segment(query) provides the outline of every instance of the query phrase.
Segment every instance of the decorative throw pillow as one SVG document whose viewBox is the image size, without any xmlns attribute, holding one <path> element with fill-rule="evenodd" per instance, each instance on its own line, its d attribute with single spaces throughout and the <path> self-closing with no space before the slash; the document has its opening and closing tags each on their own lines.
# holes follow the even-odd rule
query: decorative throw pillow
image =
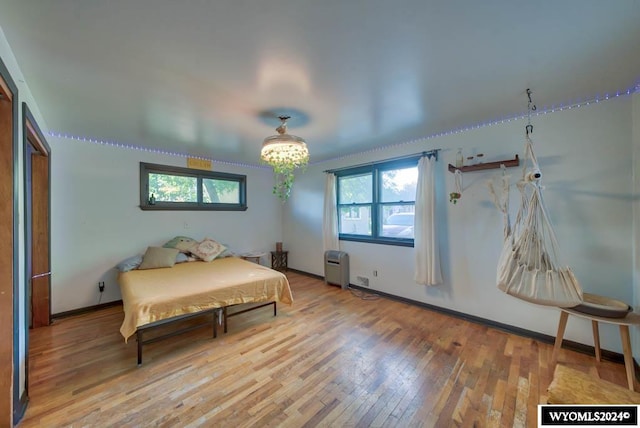
<svg viewBox="0 0 640 428">
<path fill-rule="evenodd" d="M 142 255 L 135 255 L 137 256 L 130 257 L 120 262 L 116 267 L 120 272 L 125 272 L 136 269 L 139 267 L 143 259 Z"/>
<path fill-rule="evenodd" d="M 223 252 L 216 257 L 217 258 L 223 258 L 236 256 L 236 254 L 231 250 L 227 247 Z M 225 246 L 226 248 L 226 245 Z"/>
<path fill-rule="evenodd" d="M 189 237 L 183 236 L 177 236 L 163 245 L 164 248 L 174 248 L 178 250 L 183 253 L 188 253 L 190 247 L 198 242 L 194 239 Z"/>
<path fill-rule="evenodd" d="M 148 269 L 160 268 L 173 267 L 176 261 L 177 254 L 179 253 L 179 250 L 174 248 L 154 247 L 148 247 L 147 250 L 143 256 L 142 262 L 138 268 L 139 270 Z"/>
<path fill-rule="evenodd" d="M 195 244 L 188 249 L 194 255 L 205 261 L 210 262 L 223 252 L 226 248 L 225 246 L 210 238 L 206 238 L 200 242 Z"/>
</svg>

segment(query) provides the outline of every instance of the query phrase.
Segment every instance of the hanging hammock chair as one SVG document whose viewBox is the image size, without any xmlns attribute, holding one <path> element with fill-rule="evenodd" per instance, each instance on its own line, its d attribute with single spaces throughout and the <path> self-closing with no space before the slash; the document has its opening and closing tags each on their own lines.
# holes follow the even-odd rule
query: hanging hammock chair
<svg viewBox="0 0 640 428">
<path fill-rule="evenodd" d="M 508 201 L 509 181 L 503 170 L 502 185 L 502 196 L 498 197 L 492 182 L 489 186 L 494 202 L 504 215 L 504 245 L 497 267 L 497 285 L 500 290 L 523 300 L 542 305 L 561 307 L 573 307 L 583 302 L 583 295 L 581 286 L 570 268 L 561 266 L 558 260 L 558 244 L 544 203 L 540 181 L 542 176 L 533 149 L 533 144 L 527 131 L 522 179 L 517 184 L 522 198 L 513 227 L 510 223 Z"/>
</svg>

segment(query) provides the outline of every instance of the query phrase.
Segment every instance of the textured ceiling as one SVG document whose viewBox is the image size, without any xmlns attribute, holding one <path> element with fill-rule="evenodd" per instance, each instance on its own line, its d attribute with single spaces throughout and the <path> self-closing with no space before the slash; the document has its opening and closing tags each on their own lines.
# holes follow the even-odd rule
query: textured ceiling
<svg viewBox="0 0 640 428">
<path fill-rule="evenodd" d="M 278 113 L 290 113 L 289 131 L 306 139 L 314 162 L 524 112 L 526 108 L 526 88 L 531 88 L 538 106 L 566 103 L 636 86 L 640 77 L 640 0 L 561 0 L 490 0 L 486 1 L 380 0 L 212 0 L 102 0 L 0 0 L 0 23 L 50 130 L 67 134 L 169 150 L 236 162 L 257 163 L 262 139 L 276 131 Z"/>
</svg>

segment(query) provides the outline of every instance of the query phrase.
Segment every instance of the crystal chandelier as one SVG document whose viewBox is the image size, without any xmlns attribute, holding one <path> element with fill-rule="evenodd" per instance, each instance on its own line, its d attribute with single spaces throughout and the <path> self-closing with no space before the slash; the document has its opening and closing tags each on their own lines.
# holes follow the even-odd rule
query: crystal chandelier
<svg viewBox="0 0 640 428">
<path fill-rule="evenodd" d="M 288 116 L 278 116 L 282 123 L 276 130 L 279 134 L 270 136 L 264 139 L 261 151 L 261 161 L 271 166 L 273 169 L 275 177 L 275 183 L 273 191 L 283 202 L 289 197 L 294 178 L 294 170 L 297 168 L 303 168 L 308 164 L 309 158 L 309 153 L 304 139 L 294 135 L 287 134 L 287 128 L 286 121 L 291 118 Z"/>
</svg>

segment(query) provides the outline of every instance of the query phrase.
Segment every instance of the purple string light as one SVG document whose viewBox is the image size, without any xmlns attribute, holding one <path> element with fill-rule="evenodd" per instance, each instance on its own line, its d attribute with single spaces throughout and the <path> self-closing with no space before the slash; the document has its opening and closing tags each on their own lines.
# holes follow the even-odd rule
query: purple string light
<svg viewBox="0 0 640 428">
<path fill-rule="evenodd" d="M 354 156 L 358 156 L 369 153 L 372 153 L 397 147 L 417 143 L 444 136 L 451 135 L 498 124 L 502 124 L 517 120 L 525 119 L 529 116 L 527 112 L 485 122 L 478 123 L 470 126 L 465 126 L 433 134 L 420 138 L 378 147 L 329 159 L 310 163 L 309 165 L 315 165 L 327 162 L 345 159 Z M 602 101 L 615 99 L 619 97 L 629 95 L 640 91 L 640 82 L 633 87 L 623 91 L 617 91 L 612 96 L 607 92 L 602 100 L 598 94 L 593 98 L 583 101 L 578 101 L 571 103 L 555 105 L 541 109 L 537 109 L 533 115 L 536 116 L 563 111 L 565 110 L 578 108 Z"/>
<path fill-rule="evenodd" d="M 267 169 L 267 166 L 237 162 L 226 161 L 214 159 L 209 157 L 192 155 L 187 153 L 177 152 L 151 148 L 149 147 L 130 144 L 126 144 L 107 140 L 101 140 L 59 133 L 57 132 L 51 131 L 47 133 L 48 136 L 81 142 L 88 142 L 94 144 L 104 145 L 124 149 L 142 151 L 150 153 L 187 158 L 193 158 L 201 160 L 208 160 L 214 163 L 225 165 L 261 169 Z"/>
<path fill-rule="evenodd" d="M 494 125 L 508 123 L 512 121 L 528 118 L 528 113 L 521 113 L 493 120 L 460 127 L 405 141 L 382 146 L 325 160 L 308 163 L 314 165 L 361 155 L 419 143 L 436 138 L 457 134 Z M 185 153 L 156 149 L 144 146 L 107 141 L 58 133 L 51 131 L 47 135 L 54 137 L 109 146 L 126 149 L 186 158 L 190 157 L 202 160 L 208 160 L 214 163 L 218 164 L 250 168 L 267 169 L 268 167 L 261 165 L 219 160 L 203 156 L 196 156 Z M 567 110 L 574 109 L 632 94 L 640 91 L 640 81 L 632 87 L 622 91 L 617 91 L 613 94 L 605 93 L 604 98 L 597 94 L 593 98 L 583 101 L 579 100 L 565 104 L 546 106 L 538 110 L 532 115 L 537 116 Z"/>
</svg>

